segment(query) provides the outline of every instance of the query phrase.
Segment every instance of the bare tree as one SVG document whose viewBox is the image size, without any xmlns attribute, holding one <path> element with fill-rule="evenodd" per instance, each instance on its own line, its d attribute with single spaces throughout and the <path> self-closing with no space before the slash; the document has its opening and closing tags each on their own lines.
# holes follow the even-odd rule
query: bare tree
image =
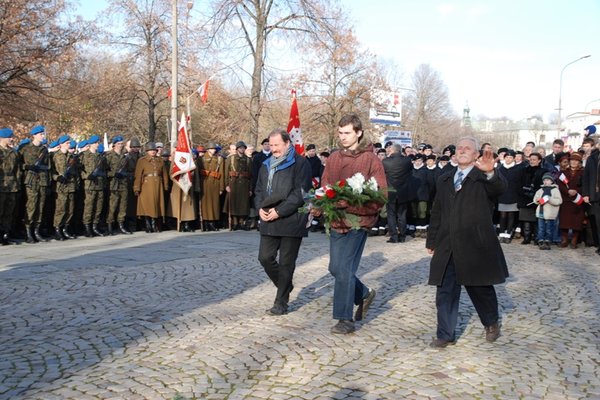
<svg viewBox="0 0 600 400">
<path fill-rule="evenodd" d="M 6 119 L 9 115 L 13 118 L 22 118 L 33 122 L 40 119 L 40 112 L 44 110 L 49 111 L 44 98 L 49 88 L 61 83 L 62 77 L 60 64 L 69 60 L 75 53 L 75 44 L 85 38 L 80 20 L 69 20 L 66 15 L 67 3 L 63 0 L 0 0 L 0 108 Z"/>
<path fill-rule="evenodd" d="M 307 109 L 314 121 L 320 126 L 321 136 L 326 139 L 325 146 L 332 146 L 335 138 L 335 129 L 339 120 L 344 113 L 352 111 L 365 112 L 368 108 L 368 103 L 370 90 L 374 84 L 373 78 L 376 74 L 376 65 L 374 57 L 366 51 L 361 51 L 359 42 L 350 26 L 348 18 L 341 10 L 337 9 L 333 13 L 328 25 L 318 30 L 317 39 L 311 42 L 306 42 L 302 47 L 305 54 L 311 54 L 305 61 L 307 71 L 297 79 L 303 93 L 314 93 L 310 99 L 313 106 Z M 314 58 L 315 53 L 320 56 Z"/>
<path fill-rule="evenodd" d="M 406 119 L 406 125 L 413 131 L 413 142 L 418 143 L 427 140 L 428 142 L 437 141 L 444 142 L 446 137 L 456 136 L 453 133 L 456 129 L 457 116 L 453 113 L 449 101 L 448 91 L 446 86 L 441 79 L 438 72 L 434 70 L 428 65 L 423 64 L 417 68 L 412 77 L 412 85 L 415 91 L 410 93 L 405 97 Z"/>
<path fill-rule="evenodd" d="M 147 120 L 147 133 L 149 141 L 155 141 L 161 121 L 167 114 L 157 112 L 159 107 L 167 98 L 167 92 L 170 73 L 168 67 L 171 54 L 170 47 L 170 0 L 110 0 L 110 15 L 123 20 L 125 29 L 118 29 L 110 35 L 109 41 L 112 47 L 117 46 L 125 50 L 123 56 L 135 77 L 136 90 L 134 100 L 143 104 L 146 110 Z"/>
<path fill-rule="evenodd" d="M 220 0 L 215 3 L 214 12 L 211 20 L 213 28 L 213 40 L 217 42 L 220 40 L 227 41 L 229 51 L 237 52 L 237 57 L 244 61 L 249 55 L 251 59 L 251 67 L 247 74 L 251 81 L 250 96 L 248 108 L 252 124 L 250 128 L 250 141 L 253 145 L 257 145 L 265 88 L 264 75 L 267 62 L 269 45 L 276 35 L 283 34 L 285 39 L 305 39 L 315 31 L 317 26 L 325 23 L 322 5 L 318 0 L 248 0 L 244 1 L 234 0 Z M 293 31 L 294 35 L 284 35 Z"/>
</svg>

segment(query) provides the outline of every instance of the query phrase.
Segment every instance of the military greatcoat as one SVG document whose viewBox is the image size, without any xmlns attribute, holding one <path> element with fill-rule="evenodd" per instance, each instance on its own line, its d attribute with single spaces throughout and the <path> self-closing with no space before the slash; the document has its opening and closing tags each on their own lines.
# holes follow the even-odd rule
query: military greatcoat
<svg viewBox="0 0 600 400">
<path fill-rule="evenodd" d="M 153 218 L 164 217 L 166 214 L 164 192 L 168 186 L 169 182 L 169 177 L 163 161 L 161 157 L 146 155 L 138 160 L 135 171 L 135 177 L 133 191 L 138 194 L 137 203 L 137 216 L 147 216 Z"/>
<path fill-rule="evenodd" d="M 200 204 L 202 219 L 208 221 L 216 221 L 220 219 L 220 195 L 225 189 L 224 166 L 225 163 L 222 157 L 217 154 L 213 156 L 208 151 L 203 157 L 199 157 L 196 161 L 196 172 L 197 184 L 195 185 L 198 189 L 201 200 Z"/>
<path fill-rule="evenodd" d="M 251 158 L 245 155 L 236 154 L 229 156 L 226 160 L 225 170 L 226 186 L 230 186 L 230 191 L 227 196 L 225 206 L 226 210 L 230 210 L 231 215 L 238 216 L 248 216 L 250 209 L 251 171 L 252 167 Z"/>
</svg>

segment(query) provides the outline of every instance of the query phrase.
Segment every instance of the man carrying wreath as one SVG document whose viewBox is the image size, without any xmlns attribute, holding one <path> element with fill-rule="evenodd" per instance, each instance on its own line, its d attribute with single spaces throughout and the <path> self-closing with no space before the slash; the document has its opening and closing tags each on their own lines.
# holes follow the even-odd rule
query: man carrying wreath
<svg viewBox="0 0 600 400">
<path fill-rule="evenodd" d="M 364 318 L 375 297 L 375 290 L 364 285 L 356 275 L 369 230 L 376 224 L 380 210 L 384 204 L 376 201 L 368 201 L 359 206 L 350 205 L 347 200 L 339 200 L 338 205 L 349 217 L 331 221 L 329 270 L 335 280 L 333 302 L 333 318 L 339 322 L 331 328 L 331 332 L 337 334 L 347 334 L 355 331 L 354 320 L 359 321 Z M 349 114 L 342 117 L 338 124 L 338 137 L 340 144 L 339 150 L 331 153 L 321 179 L 322 187 L 332 186 L 360 174 L 365 182 L 375 180 L 381 190 L 388 188 L 382 162 L 373 151 L 373 145 L 365 143 L 362 122 L 356 114 Z M 315 207 L 310 213 L 319 217 L 322 211 Z M 359 229 L 355 229 L 354 225 L 348 219 L 358 219 Z M 353 320 L 354 305 L 358 306 Z"/>
</svg>

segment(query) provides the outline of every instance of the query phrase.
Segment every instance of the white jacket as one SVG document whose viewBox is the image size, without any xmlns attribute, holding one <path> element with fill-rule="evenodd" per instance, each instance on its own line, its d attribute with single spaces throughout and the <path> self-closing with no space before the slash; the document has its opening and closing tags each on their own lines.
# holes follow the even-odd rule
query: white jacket
<svg viewBox="0 0 600 400">
<path fill-rule="evenodd" d="M 557 184 L 551 184 L 551 194 L 549 200 L 543 204 L 539 204 L 543 196 L 545 186 L 543 186 L 538 190 L 534 196 L 533 201 L 538 205 L 536 209 L 536 217 L 541 218 L 545 220 L 554 220 L 557 218 L 560 206 L 562 202 L 562 197 L 558 188 Z"/>
</svg>

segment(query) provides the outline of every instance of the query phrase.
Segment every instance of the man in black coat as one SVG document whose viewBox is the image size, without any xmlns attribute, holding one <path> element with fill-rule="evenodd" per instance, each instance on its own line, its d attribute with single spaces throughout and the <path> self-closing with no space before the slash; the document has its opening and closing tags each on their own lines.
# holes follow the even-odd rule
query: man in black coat
<svg viewBox="0 0 600 400">
<path fill-rule="evenodd" d="M 582 193 L 584 200 L 589 206 L 588 212 L 589 218 L 592 224 L 592 229 L 595 243 L 599 246 L 596 253 L 600 255 L 600 142 L 596 135 L 592 135 L 595 139 L 595 147 L 586 161 L 586 165 L 584 170 L 583 179 Z"/>
<path fill-rule="evenodd" d="M 390 233 L 390 238 L 387 242 L 392 243 L 405 242 L 406 234 L 406 223 L 407 211 L 410 199 L 408 192 L 408 184 L 412 174 L 413 166 L 411 159 L 403 155 L 401 146 L 398 144 L 392 144 L 389 149 L 389 156 L 382 160 L 388 186 L 395 190 L 388 192 L 387 214 L 388 224 L 388 229 Z"/>
<path fill-rule="evenodd" d="M 293 275 L 300 246 L 303 237 L 307 236 L 307 214 L 297 212 L 304 205 L 303 191 L 308 192 L 311 188 L 311 167 L 304 157 L 296 154 L 289 135 L 284 129 L 278 128 L 271 132 L 269 140 L 272 155 L 264 161 L 259 173 L 255 191 L 255 206 L 259 213 L 260 223 L 259 228 L 261 236 L 258 259 L 268 276 L 277 288 L 277 293 L 273 307 L 267 311 L 273 315 L 281 315 L 287 313 L 289 297 L 293 287 Z M 277 261 L 277 252 L 280 256 Z"/>
<path fill-rule="evenodd" d="M 492 152 L 486 151 L 478 161 L 479 146 L 475 138 L 463 138 L 457 143 L 456 152 L 458 165 L 455 171 L 444 174 L 438 179 L 436 195 L 433 205 L 426 245 L 429 253 L 433 255 L 430 267 L 429 284 L 436 285 L 437 330 L 436 335 L 430 345 L 436 348 L 442 348 L 455 343 L 455 330 L 457 322 L 460 292 L 463 284 L 472 301 L 486 332 L 486 340 L 493 343 L 500 335 L 498 304 L 494 284 L 503 283 L 508 275 L 507 265 L 492 222 L 493 206 L 496 199 L 507 187 L 506 181 L 494 168 L 494 158 Z"/>
</svg>

